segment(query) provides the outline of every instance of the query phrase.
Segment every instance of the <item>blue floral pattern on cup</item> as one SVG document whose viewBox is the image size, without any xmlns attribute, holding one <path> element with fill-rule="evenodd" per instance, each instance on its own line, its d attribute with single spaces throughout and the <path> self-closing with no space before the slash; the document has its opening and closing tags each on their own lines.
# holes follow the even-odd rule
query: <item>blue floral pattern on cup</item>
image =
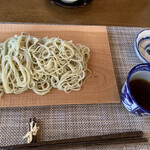
<svg viewBox="0 0 150 150">
<path fill-rule="evenodd" d="M 150 116 L 150 112 L 144 109 L 140 106 L 137 103 L 132 96 L 130 90 L 129 85 L 130 77 L 135 73 L 139 71 L 149 71 L 150 73 L 150 63 L 143 63 L 145 64 L 140 64 L 131 69 L 131 70 L 128 75 L 127 80 L 124 85 L 121 92 L 121 96 L 122 102 L 128 111 L 136 115 L 141 116 Z"/>
</svg>

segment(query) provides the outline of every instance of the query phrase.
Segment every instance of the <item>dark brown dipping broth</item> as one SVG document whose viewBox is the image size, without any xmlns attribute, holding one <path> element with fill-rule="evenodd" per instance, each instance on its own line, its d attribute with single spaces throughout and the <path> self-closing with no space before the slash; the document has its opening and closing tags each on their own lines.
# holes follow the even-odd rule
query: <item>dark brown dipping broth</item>
<svg viewBox="0 0 150 150">
<path fill-rule="evenodd" d="M 143 108 L 149 111 L 150 111 L 150 82 L 147 81 L 142 79 L 135 79 L 129 82 L 129 84 L 131 93 L 135 101 Z"/>
</svg>

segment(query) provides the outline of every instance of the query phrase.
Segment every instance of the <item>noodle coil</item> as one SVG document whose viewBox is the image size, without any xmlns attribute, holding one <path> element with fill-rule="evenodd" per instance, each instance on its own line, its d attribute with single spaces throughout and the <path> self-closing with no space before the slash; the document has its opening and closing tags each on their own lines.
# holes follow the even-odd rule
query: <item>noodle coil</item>
<svg viewBox="0 0 150 150">
<path fill-rule="evenodd" d="M 59 90 L 66 91 L 64 92 L 69 93 L 72 91 L 79 91 L 87 76 L 87 72 L 92 73 L 88 68 L 87 64 L 90 57 L 90 50 L 88 47 L 78 44 L 76 45 L 71 42 L 73 41 L 66 41 L 56 37 L 52 38 L 46 37 L 42 39 L 32 36 L 27 33 L 21 33 L 21 35 L 16 35 L 8 39 L 4 42 L 0 44 L 0 97 L 5 93 L 11 93 L 20 94 L 29 89 L 33 90 L 37 95 L 43 95 L 49 92 L 52 88 L 56 88 Z"/>
</svg>

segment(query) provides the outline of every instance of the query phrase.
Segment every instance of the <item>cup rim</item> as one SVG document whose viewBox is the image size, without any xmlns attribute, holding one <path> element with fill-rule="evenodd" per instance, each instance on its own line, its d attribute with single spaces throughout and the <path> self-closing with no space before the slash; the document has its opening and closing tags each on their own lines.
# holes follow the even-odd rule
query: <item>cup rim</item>
<svg viewBox="0 0 150 150">
<path fill-rule="evenodd" d="M 137 54 L 140 55 L 138 56 L 141 61 L 143 61 L 144 63 L 150 63 L 141 54 L 138 48 L 138 43 L 137 43 L 137 39 L 142 32 L 144 32 L 144 31 L 150 31 L 150 29 L 145 29 L 141 31 L 137 34 L 134 42 L 134 47 Z M 140 56 L 140 57 L 139 56 Z"/>
<path fill-rule="evenodd" d="M 149 66 L 150 68 L 150 63 L 141 63 L 143 64 L 139 64 L 133 67 L 128 74 L 127 79 L 127 87 L 129 90 L 129 94 L 132 96 L 130 98 L 136 103 L 139 108 L 145 112 L 150 114 L 150 111 L 147 110 L 140 106 L 137 102 L 133 97 L 130 91 L 129 81 L 133 71 L 138 67 L 141 66 L 147 66 L 148 67 Z"/>
</svg>

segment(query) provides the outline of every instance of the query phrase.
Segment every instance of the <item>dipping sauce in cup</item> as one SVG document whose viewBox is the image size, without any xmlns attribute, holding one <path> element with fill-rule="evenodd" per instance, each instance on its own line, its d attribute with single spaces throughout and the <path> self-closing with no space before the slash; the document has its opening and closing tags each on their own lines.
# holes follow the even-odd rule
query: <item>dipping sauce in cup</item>
<svg viewBox="0 0 150 150">
<path fill-rule="evenodd" d="M 144 64 L 140 64 L 132 68 L 127 77 L 127 79 L 122 89 L 121 96 L 122 102 L 126 108 L 127 110 L 136 115 L 141 116 L 150 116 L 150 63 L 142 63 Z"/>
<path fill-rule="evenodd" d="M 130 80 L 129 85 L 131 93 L 131 94 L 138 104 L 143 108 L 150 111 L 150 82 L 144 79 L 135 79 L 131 81 Z"/>
</svg>

